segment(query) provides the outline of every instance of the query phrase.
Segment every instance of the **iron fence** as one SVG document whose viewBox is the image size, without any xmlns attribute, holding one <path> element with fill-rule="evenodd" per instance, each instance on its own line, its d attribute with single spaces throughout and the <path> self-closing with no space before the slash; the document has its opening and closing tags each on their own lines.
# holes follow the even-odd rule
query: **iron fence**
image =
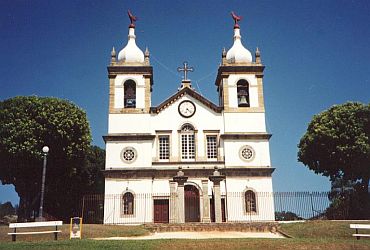
<svg viewBox="0 0 370 250">
<path fill-rule="evenodd" d="M 255 196 L 249 196 L 241 192 L 230 192 L 221 194 L 222 222 L 239 222 L 285 220 L 325 219 L 325 211 L 330 205 L 329 192 L 276 192 L 270 193 L 266 192 L 254 193 Z M 171 199 L 170 194 L 154 194 L 144 193 L 142 194 L 135 194 L 132 200 L 124 200 L 122 194 L 117 194 L 103 195 L 105 194 L 83 196 L 80 206 L 80 215 L 84 223 L 130 224 L 161 223 L 168 223 L 170 219 Z M 184 197 L 184 217 L 186 222 L 202 222 L 204 218 L 208 215 L 211 222 L 215 222 L 214 196 L 203 197 L 201 194 L 197 197 Z M 208 203 L 209 207 L 205 208 Z M 178 197 L 171 197 L 175 199 Z"/>
</svg>

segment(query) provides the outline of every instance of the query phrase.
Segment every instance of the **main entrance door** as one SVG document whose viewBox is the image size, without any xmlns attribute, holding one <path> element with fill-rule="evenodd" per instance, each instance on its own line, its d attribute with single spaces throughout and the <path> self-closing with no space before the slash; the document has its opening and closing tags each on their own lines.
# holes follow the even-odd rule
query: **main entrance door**
<svg viewBox="0 0 370 250">
<path fill-rule="evenodd" d="M 167 199 L 155 199 L 154 202 L 154 223 L 168 223 L 169 221 L 169 200 Z"/>
<path fill-rule="evenodd" d="M 191 185 L 185 185 L 184 190 L 185 188 L 185 222 L 200 222 L 200 208 L 199 195 L 199 191 L 195 186 Z"/>
</svg>

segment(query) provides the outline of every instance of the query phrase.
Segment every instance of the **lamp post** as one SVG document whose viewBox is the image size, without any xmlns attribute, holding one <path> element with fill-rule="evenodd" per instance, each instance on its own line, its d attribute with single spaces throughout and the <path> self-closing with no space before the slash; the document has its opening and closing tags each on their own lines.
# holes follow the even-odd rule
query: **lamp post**
<svg viewBox="0 0 370 250">
<path fill-rule="evenodd" d="M 40 204 L 39 211 L 39 215 L 37 219 L 37 221 L 43 221 L 45 220 L 43 216 L 43 207 L 44 195 L 45 183 L 46 171 L 47 159 L 47 155 L 49 151 L 49 147 L 48 146 L 44 146 L 42 149 L 43 153 L 43 169 L 42 176 L 41 193 Z"/>
</svg>

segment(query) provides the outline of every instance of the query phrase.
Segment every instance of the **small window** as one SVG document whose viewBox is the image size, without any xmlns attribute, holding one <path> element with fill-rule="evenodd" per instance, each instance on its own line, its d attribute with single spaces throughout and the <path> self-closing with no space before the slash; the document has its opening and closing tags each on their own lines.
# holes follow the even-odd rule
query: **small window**
<svg viewBox="0 0 370 250">
<path fill-rule="evenodd" d="M 130 215 L 134 214 L 134 196 L 131 192 L 127 192 L 122 195 L 122 199 L 121 210 L 123 215 Z"/>
<path fill-rule="evenodd" d="M 159 136 L 159 159 L 162 160 L 168 160 L 170 157 L 170 147 L 169 136 L 167 135 L 163 135 L 165 136 Z"/>
<path fill-rule="evenodd" d="M 207 137 L 206 135 L 207 149 L 207 158 L 210 159 L 216 159 L 217 157 L 217 136 L 215 135 L 208 135 Z"/>
<path fill-rule="evenodd" d="M 238 103 L 238 107 L 250 107 L 249 92 L 249 85 L 247 81 L 245 80 L 239 80 L 237 83 L 237 93 Z"/>
<path fill-rule="evenodd" d="M 134 81 L 132 80 L 127 80 L 124 84 L 124 107 L 127 108 L 135 108 L 136 106 L 136 85 Z"/>
<path fill-rule="evenodd" d="M 256 205 L 256 197 L 254 192 L 250 190 L 249 190 L 245 192 L 245 211 L 248 213 L 253 212 L 257 212 Z"/>
</svg>

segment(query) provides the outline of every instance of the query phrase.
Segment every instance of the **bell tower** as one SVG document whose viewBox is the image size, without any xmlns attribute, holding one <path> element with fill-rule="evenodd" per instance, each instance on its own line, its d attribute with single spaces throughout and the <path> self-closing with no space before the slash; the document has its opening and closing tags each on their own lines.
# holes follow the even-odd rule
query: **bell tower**
<svg viewBox="0 0 370 250">
<path fill-rule="evenodd" d="M 232 47 L 227 52 L 223 48 L 221 65 L 219 68 L 215 84 L 217 88 L 219 96 L 219 105 L 224 108 L 224 113 L 247 112 L 264 112 L 263 85 L 263 73 L 264 67 L 261 62 L 260 52 L 258 48 L 255 53 L 255 60 L 254 62 L 250 51 L 245 48 L 241 42 L 240 27 L 238 22 L 242 19 L 233 13 L 232 14 L 235 23 L 234 26 L 234 41 Z"/>
<path fill-rule="evenodd" d="M 111 61 L 108 67 L 109 89 L 109 114 L 130 113 L 136 114 L 141 113 L 149 113 L 151 105 L 151 96 L 153 81 L 153 70 L 149 60 L 150 54 L 147 47 L 144 54 L 136 44 L 135 25 L 136 17 L 132 15 L 130 11 L 128 11 L 130 22 L 128 33 L 128 41 L 126 45 L 118 54 L 118 59 L 114 46 L 111 52 Z"/>
</svg>

